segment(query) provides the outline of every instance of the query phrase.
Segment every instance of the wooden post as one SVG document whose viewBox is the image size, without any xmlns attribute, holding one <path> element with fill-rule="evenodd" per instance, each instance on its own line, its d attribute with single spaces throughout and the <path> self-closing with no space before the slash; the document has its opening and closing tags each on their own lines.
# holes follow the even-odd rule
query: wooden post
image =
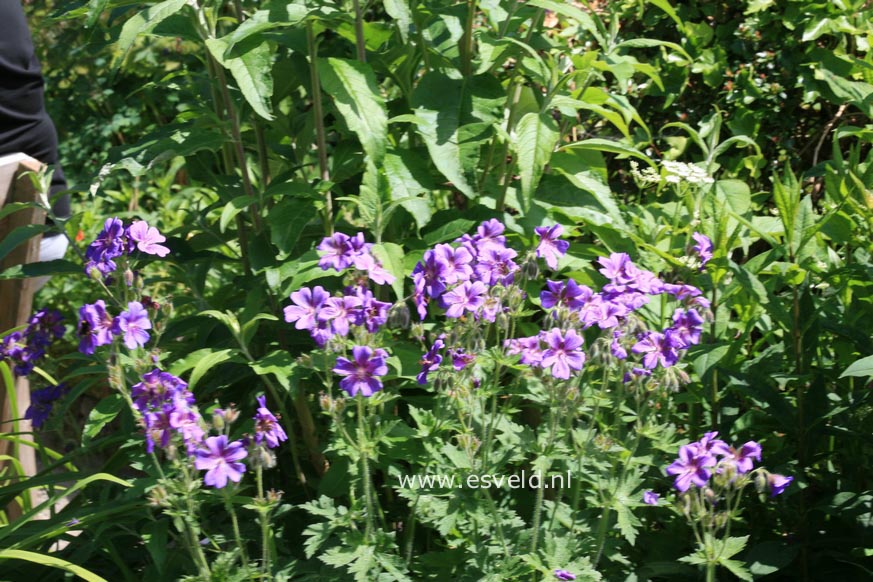
<svg viewBox="0 0 873 582">
<path fill-rule="evenodd" d="M 38 195 L 30 179 L 21 175 L 28 171 L 39 171 L 42 167 L 41 163 L 23 154 L 14 154 L 0 158 L 0 209 L 11 202 L 34 202 Z M 32 312 L 35 279 L 20 279 L 0 280 L 0 337 L 4 336 L 13 328 L 27 324 Z M 22 419 L 30 403 L 30 390 L 27 378 L 15 378 L 15 406 L 7 393 L 5 384 L 0 379 L 0 433 L 13 432 L 16 423 L 20 438 L 32 442 L 32 429 L 30 421 Z M 0 219 L 0 242 L 18 227 L 30 224 L 44 224 L 45 212 L 37 208 L 26 208 Z M 32 238 L 19 245 L 0 261 L 0 271 L 16 265 L 35 262 L 39 260 L 40 235 Z M 13 445 L 9 440 L 0 440 L 0 455 L 11 454 L 20 461 L 25 476 L 36 475 L 36 457 L 34 447 L 26 445 Z M 12 503 L 7 509 L 7 516 L 12 520 L 21 514 L 22 508 Z M 35 491 L 30 490 L 31 502 Z"/>
</svg>

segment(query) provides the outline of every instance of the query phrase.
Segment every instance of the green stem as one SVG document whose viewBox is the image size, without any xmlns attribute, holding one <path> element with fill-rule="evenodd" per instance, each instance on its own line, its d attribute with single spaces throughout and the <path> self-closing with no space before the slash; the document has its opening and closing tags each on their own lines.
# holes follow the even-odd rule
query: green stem
<svg viewBox="0 0 873 582">
<path fill-rule="evenodd" d="M 239 547 L 243 564 L 246 569 L 249 567 L 249 561 L 244 542 L 240 532 L 237 515 L 231 500 L 231 493 L 228 488 L 224 488 L 224 493 L 225 507 L 231 517 L 233 531 L 235 541 Z"/>
<path fill-rule="evenodd" d="M 372 487 L 368 457 L 369 451 L 369 443 L 366 433 L 364 419 L 364 397 L 360 393 L 356 396 L 357 404 L 359 453 L 361 458 L 362 483 L 364 492 L 366 511 L 366 524 L 365 537 L 368 541 L 372 540 L 374 525 L 375 510 L 373 506 L 372 491 Z"/>
<path fill-rule="evenodd" d="M 467 4 L 468 12 L 463 39 L 462 52 L 462 72 L 465 78 L 469 79 L 472 75 L 472 62 L 474 45 L 473 30 L 473 26 L 476 12 L 475 9 L 476 4 L 475 0 L 468 0 Z"/>
<path fill-rule="evenodd" d="M 306 29 L 307 33 L 307 43 L 310 62 L 310 76 L 313 105 L 313 109 L 320 175 L 321 180 L 326 182 L 330 180 L 324 122 L 324 116 L 322 103 L 320 82 L 317 67 L 317 49 L 312 21 L 308 21 Z M 329 189 L 325 192 L 324 213 L 324 218 L 326 234 L 333 235 L 333 220 L 332 197 Z"/>
<path fill-rule="evenodd" d="M 366 62 L 366 54 L 365 39 L 363 27 L 363 17 L 359 0 L 353 0 L 353 3 L 355 15 L 355 35 L 357 55 L 357 59 L 362 62 Z"/>
<path fill-rule="evenodd" d="M 261 565 L 261 572 L 262 580 L 269 580 L 271 577 L 270 573 L 271 569 L 271 554 L 270 535 L 268 511 L 262 505 L 259 509 L 259 518 L 261 529 L 261 542 L 262 546 Z M 263 503 L 266 502 L 263 487 L 263 468 L 258 466 L 256 472 L 256 476 L 258 492 L 258 500 Z"/>
<path fill-rule="evenodd" d="M 706 565 L 706 582 L 716 582 L 715 570 L 716 572 L 716 564 L 709 562 Z"/>
</svg>

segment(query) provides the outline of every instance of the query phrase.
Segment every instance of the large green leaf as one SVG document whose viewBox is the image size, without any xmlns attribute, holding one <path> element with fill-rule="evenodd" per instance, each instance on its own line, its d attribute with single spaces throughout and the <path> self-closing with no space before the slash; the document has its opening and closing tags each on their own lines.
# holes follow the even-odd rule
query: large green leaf
<svg viewBox="0 0 873 582">
<path fill-rule="evenodd" d="M 520 170 L 522 205 L 525 212 L 530 208 L 533 195 L 542 176 L 545 166 L 549 161 L 559 138 L 559 132 L 556 124 L 550 113 L 528 113 L 520 120 L 516 129 L 517 137 L 516 143 L 517 163 Z"/>
<path fill-rule="evenodd" d="M 182 9 L 187 4 L 189 0 L 166 0 L 151 6 L 145 10 L 136 14 L 123 25 L 117 44 L 119 56 L 113 66 L 117 67 L 139 35 L 149 33 L 160 23 Z"/>
<path fill-rule="evenodd" d="M 840 377 L 854 376 L 855 377 L 873 377 L 873 356 L 868 356 L 857 361 L 852 364 L 842 373 Z"/>
<path fill-rule="evenodd" d="M 237 56 L 229 57 L 225 56 L 230 46 L 229 40 L 225 37 L 220 39 L 207 39 L 206 44 L 211 54 L 220 65 L 230 71 L 246 100 L 257 114 L 265 119 L 270 120 L 274 119 L 272 112 L 271 99 L 273 92 L 272 63 L 273 50 L 268 42 L 264 41 L 260 43 L 245 43 L 245 49 L 233 50 Z M 235 45 L 239 47 L 244 45 Z"/>
<path fill-rule="evenodd" d="M 319 60 L 319 71 L 323 88 L 332 97 L 336 107 L 348 126 L 358 137 L 366 153 L 374 164 L 381 164 L 386 152 L 388 119 L 384 101 L 373 71 L 366 63 L 338 58 L 329 58 L 325 60 Z"/>
<path fill-rule="evenodd" d="M 472 199 L 475 195 L 470 179 L 472 162 L 461 148 L 459 132 L 463 110 L 465 93 L 464 89 L 465 83 L 462 79 L 453 79 L 439 72 L 430 72 L 423 77 L 413 93 L 412 104 L 415 111 L 418 132 L 424 140 L 436 168 L 460 191 Z"/>
<path fill-rule="evenodd" d="M 284 256 L 292 251 L 305 227 L 317 214 L 317 210 L 313 200 L 293 197 L 285 197 L 269 211 L 267 220 L 271 228 L 270 233 L 272 242 Z"/>
</svg>

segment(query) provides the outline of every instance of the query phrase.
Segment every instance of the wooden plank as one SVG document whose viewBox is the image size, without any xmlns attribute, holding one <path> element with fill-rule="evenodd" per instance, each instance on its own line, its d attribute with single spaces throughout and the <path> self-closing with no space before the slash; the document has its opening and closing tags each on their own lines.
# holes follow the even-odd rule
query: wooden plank
<svg viewBox="0 0 873 582">
<path fill-rule="evenodd" d="M 23 154 L 15 154 L 0 158 L 0 209 L 7 203 L 36 201 L 38 194 L 30 179 L 21 175 L 28 171 L 39 171 L 43 166 L 39 162 Z M 11 329 L 26 325 L 31 315 L 35 280 L 31 279 L 0 280 L 0 335 L 4 335 Z M 0 432 L 11 432 L 16 422 L 22 439 L 32 442 L 32 429 L 30 421 L 23 420 L 24 413 L 30 404 L 30 390 L 27 378 L 16 378 L 15 385 L 16 406 L 12 407 L 12 401 L 6 392 L 6 388 L 0 381 Z M 0 220 L 0 241 L 18 227 L 30 224 L 43 224 L 46 212 L 37 208 L 28 208 L 11 214 Z M 41 236 L 37 236 L 21 244 L 0 261 L 0 271 L 13 266 L 38 261 Z M 36 460 L 34 447 L 25 445 L 11 446 L 10 441 L 0 440 L 0 455 L 12 453 L 20 462 L 25 475 L 36 475 Z M 16 503 L 7 507 L 7 518 L 13 519 L 20 515 L 21 509 Z M 31 490 L 29 494 L 32 502 L 35 491 Z"/>
</svg>

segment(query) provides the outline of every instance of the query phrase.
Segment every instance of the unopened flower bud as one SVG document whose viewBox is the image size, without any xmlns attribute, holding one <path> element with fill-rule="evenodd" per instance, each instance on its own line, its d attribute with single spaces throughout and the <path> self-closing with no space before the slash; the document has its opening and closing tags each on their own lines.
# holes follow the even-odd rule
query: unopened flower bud
<svg viewBox="0 0 873 582">
<path fill-rule="evenodd" d="M 269 489 L 266 494 L 268 502 L 275 504 L 281 501 L 284 491 L 277 491 L 273 489 Z"/>
<path fill-rule="evenodd" d="M 232 424 L 238 419 L 239 415 L 239 410 L 235 408 L 235 406 L 232 402 L 223 412 L 223 418 L 224 422 L 228 425 Z"/>
<path fill-rule="evenodd" d="M 410 311 L 408 307 L 405 303 L 397 303 L 389 311 L 387 324 L 389 328 L 398 329 L 408 329 L 410 325 Z"/>
<path fill-rule="evenodd" d="M 540 270 L 539 267 L 538 262 L 535 256 L 530 256 L 523 266 L 522 270 L 523 276 L 529 280 L 535 280 L 538 278 Z"/>
<path fill-rule="evenodd" d="M 263 446 L 257 446 L 251 458 L 251 464 L 254 469 L 260 467 L 265 469 L 269 469 L 276 466 L 276 457 L 270 450 Z"/>
<path fill-rule="evenodd" d="M 212 424 L 215 430 L 219 432 L 223 431 L 225 425 L 224 410 L 220 409 L 214 409 L 212 417 Z"/>
<path fill-rule="evenodd" d="M 123 277 L 126 284 L 129 288 L 133 285 L 135 277 L 134 272 L 129 268 L 124 271 Z"/>
<path fill-rule="evenodd" d="M 168 507 L 168 494 L 165 488 L 159 485 L 153 488 L 148 495 L 148 503 L 155 507 Z"/>
<path fill-rule="evenodd" d="M 704 488 L 704 499 L 712 505 L 717 505 L 717 497 L 714 491 L 709 487 Z"/>
</svg>

